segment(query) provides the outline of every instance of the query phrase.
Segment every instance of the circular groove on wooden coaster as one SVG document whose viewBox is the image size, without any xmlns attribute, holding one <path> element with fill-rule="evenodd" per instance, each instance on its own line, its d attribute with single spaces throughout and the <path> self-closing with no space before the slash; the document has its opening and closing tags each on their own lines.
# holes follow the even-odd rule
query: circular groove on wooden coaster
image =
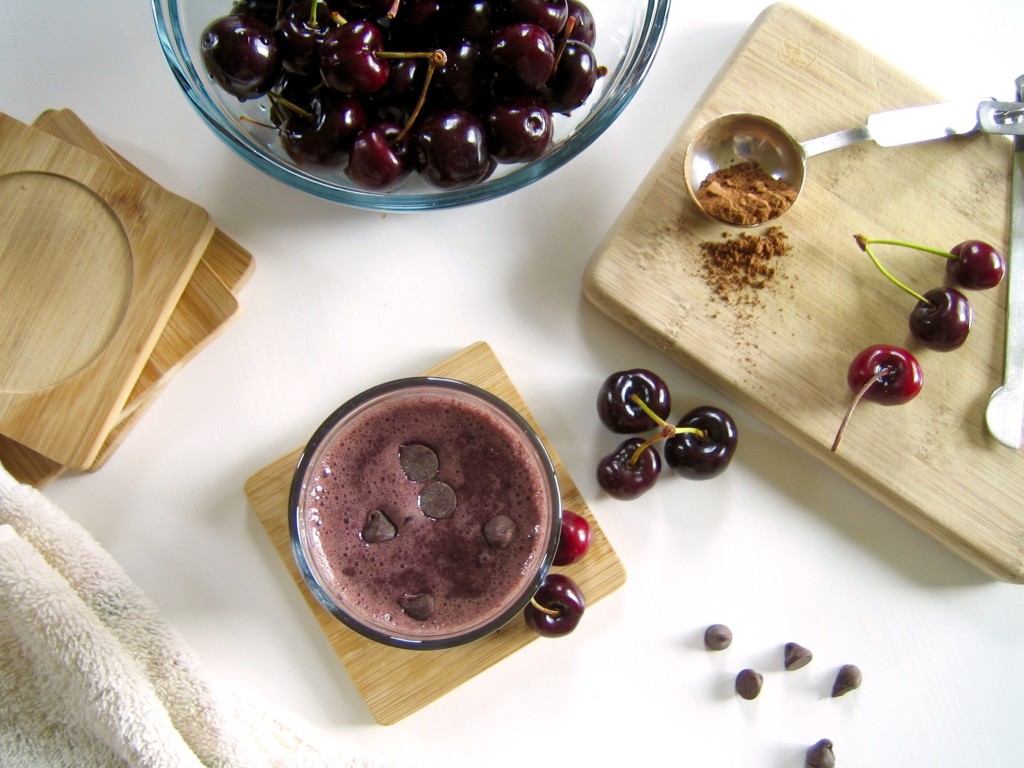
<svg viewBox="0 0 1024 768">
<path fill-rule="evenodd" d="M 0 176 L 0 207 L 5 211 L 0 220 L 0 283 L 4 294 L 0 306 L 0 391 L 25 392 L 48 388 L 81 371 L 102 352 L 121 324 L 132 292 L 133 271 L 131 246 L 119 219 L 103 199 L 81 183 L 52 173 L 25 171 Z"/>
</svg>

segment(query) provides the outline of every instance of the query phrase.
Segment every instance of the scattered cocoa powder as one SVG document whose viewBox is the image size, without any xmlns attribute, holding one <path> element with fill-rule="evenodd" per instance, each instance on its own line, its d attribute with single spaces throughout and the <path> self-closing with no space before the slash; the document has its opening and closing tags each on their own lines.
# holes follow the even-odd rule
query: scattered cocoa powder
<svg viewBox="0 0 1024 768">
<path fill-rule="evenodd" d="M 756 291 L 765 288 L 776 274 L 776 260 L 791 250 L 786 233 L 779 227 L 773 225 L 760 234 L 743 233 L 736 236 L 726 232 L 719 241 L 705 241 L 700 244 L 704 277 L 712 293 L 727 304 L 745 303 L 750 304 L 757 302 Z"/>
<path fill-rule="evenodd" d="M 795 201 L 798 190 L 789 183 L 771 176 L 756 163 L 744 162 L 717 170 L 704 179 L 695 193 L 696 200 L 708 214 L 722 221 L 739 226 L 754 226 L 768 222 L 785 212 Z"/>
</svg>

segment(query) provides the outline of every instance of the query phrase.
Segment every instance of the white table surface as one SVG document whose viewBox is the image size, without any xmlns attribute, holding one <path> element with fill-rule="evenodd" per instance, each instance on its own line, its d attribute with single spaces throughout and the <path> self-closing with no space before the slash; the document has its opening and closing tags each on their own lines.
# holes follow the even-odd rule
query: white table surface
<svg viewBox="0 0 1024 768">
<path fill-rule="evenodd" d="M 258 268 L 241 295 L 245 314 L 177 376 L 101 472 L 55 481 L 46 493 L 97 537 L 185 636 L 213 675 L 250 696 L 271 700 L 343 744 L 343 751 L 400 766 L 642 765 L 801 766 L 805 747 L 823 736 L 834 740 L 840 766 L 1018 767 L 1024 709 L 1024 587 L 994 582 L 600 314 L 580 294 L 582 272 L 603 235 L 763 5 L 755 0 L 697 4 L 677 0 L 658 59 L 636 98 L 602 139 L 565 169 L 522 193 L 463 210 L 389 216 L 339 207 L 284 188 L 245 164 L 207 130 L 178 90 L 158 49 L 148 3 L 123 1 L 6 2 L 0 13 L 0 110 L 30 123 L 46 107 L 71 107 L 106 141 L 166 187 L 207 207 L 220 227 L 254 253 Z M 393 727 L 377 725 L 339 664 L 246 502 L 242 484 L 252 473 L 301 444 L 329 410 L 362 387 L 424 370 L 476 340 L 489 341 L 562 458 L 630 573 L 626 586 L 591 609 L 575 634 L 557 641 L 537 642 Z M 947 97 L 990 95 L 1008 100 L 1024 67 L 1024 6 L 1017 0 L 924 4 L 906 0 L 804 1 L 803 6 Z M 594 464 L 616 441 L 599 426 L 592 406 L 598 384 L 610 372 L 636 365 L 660 371 L 681 401 L 717 403 L 732 411 L 742 430 L 740 451 L 728 474 L 711 483 L 663 482 L 639 501 L 626 503 L 603 497 L 594 478 Z M 864 669 L 864 687 L 840 700 L 827 696 L 836 667 L 849 661 Z M 765 672 L 765 691 L 752 703 L 731 693 L 734 673 L 749 665 Z M 731 650 L 711 655 L 701 648 L 702 631 L 710 622 L 727 622 L 736 634 Z M 814 650 L 815 661 L 801 672 L 781 672 L 781 646 L 792 639 Z"/>
</svg>

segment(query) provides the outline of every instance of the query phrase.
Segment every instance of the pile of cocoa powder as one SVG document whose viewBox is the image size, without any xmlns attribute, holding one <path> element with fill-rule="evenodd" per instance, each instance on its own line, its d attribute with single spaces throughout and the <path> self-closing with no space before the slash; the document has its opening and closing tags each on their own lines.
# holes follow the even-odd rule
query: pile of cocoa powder
<svg viewBox="0 0 1024 768">
<path fill-rule="evenodd" d="M 727 304 L 756 304 L 758 299 L 757 291 L 766 287 L 776 275 L 778 259 L 791 250 L 787 234 L 779 227 L 773 225 L 760 234 L 743 233 L 736 235 L 726 232 L 719 241 L 706 241 L 701 243 L 702 271 L 705 280 L 714 295 Z"/>
</svg>

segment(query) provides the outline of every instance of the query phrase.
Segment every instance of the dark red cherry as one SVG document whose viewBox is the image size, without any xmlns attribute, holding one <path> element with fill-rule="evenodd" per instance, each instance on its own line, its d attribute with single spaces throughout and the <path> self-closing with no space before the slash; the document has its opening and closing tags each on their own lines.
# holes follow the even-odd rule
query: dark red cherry
<svg viewBox="0 0 1024 768">
<path fill-rule="evenodd" d="M 641 448 L 646 443 L 642 438 L 634 437 L 625 440 L 610 454 L 601 459 L 597 468 L 597 479 L 601 488 L 613 498 L 624 500 L 635 499 L 653 487 L 661 470 L 661 458 L 657 450 L 651 445 Z"/>
<path fill-rule="evenodd" d="M 671 411 L 671 397 L 668 387 L 662 378 L 648 370 L 639 368 L 616 372 L 607 377 L 599 388 L 597 400 L 597 410 L 600 420 L 608 429 L 621 434 L 635 434 L 657 428 L 658 424 L 632 398 L 637 395 L 661 420 L 667 420 Z"/>
<path fill-rule="evenodd" d="M 578 585 L 568 576 L 558 573 L 548 573 L 545 577 L 530 603 L 524 608 L 524 617 L 527 624 L 534 632 L 543 637 L 560 637 L 572 632 L 577 626 L 585 610 L 585 599 Z"/>
<path fill-rule="evenodd" d="M 349 151 L 358 132 L 365 127 L 367 119 L 363 103 L 357 99 L 327 92 L 315 98 L 309 106 L 314 110 L 309 116 L 294 114 L 285 120 L 279 129 L 283 148 L 297 162 L 304 165 L 331 166 L 341 163 Z"/>
<path fill-rule="evenodd" d="M 492 35 L 490 54 L 498 73 L 511 82 L 528 89 L 539 89 L 551 77 L 555 62 L 555 50 L 552 36 L 539 26 L 532 24 L 512 24 L 500 29 Z"/>
<path fill-rule="evenodd" d="M 559 542 L 553 561 L 553 565 L 560 566 L 568 565 L 579 561 L 586 554 L 589 549 L 591 538 L 591 526 L 586 518 L 566 508 L 562 513 Z"/>
<path fill-rule="evenodd" d="M 350 179 L 363 189 L 374 191 L 385 191 L 397 188 L 403 184 L 412 173 L 412 165 L 405 143 L 397 141 L 402 129 L 397 124 L 385 122 L 366 127 L 356 135 L 351 148 L 346 172 Z"/>
<path fill-rule="evenodd" d="M 553 36 L 559 34 L 565 26 L 569 13 L 567 0 L 505 0 L 504 6 L 508 17 L 519 22 L 532 24 L 540 27 Z"/>
<path fill-rule="evenodd" d="M 593 91 L 600 73 L 595 54 L 588 44 L 573 40 L 569 40 L 562 51 L 552 75 L 542 89 L 545 103 L 553 112 L 568 114 L 586 102 Z"/>
<path fill-rule="evenodd" d="M 495 3 L 490 0 L 470 0 L 467 2 L 457 3 L 449 10 L 445 23 L 446 29 L 453 39 L 460 39 L 487 42 L 496 24 L 497 12 L 495 8 Z"/>
<path fill-rule="evenodd" d="M 969 333 L 973 320 L 973 310 L 967 298 L 957 290 L 950 288 L 935 288 L 922 295 L 926 301 L 918 301 L 909 317 L 909 328 L 914 338 L 930 348 L 942 351 L 946 351 L 958 348 L 964 343 Z"/>
<path fill-rule="evenodd" d="M 488 151 L 485 126 L 477 116 L 466 110 L 452 109 L 437 112 L 425 118 L 420 125 L 412 144 L 415 165 L 424 179 L 435 186 L 446 188 L 458 188 L 474 184 L 486 178 L 493 171 L 495 164 Z"/>
<path fill-rule="evenodd" d="M 553 119 L 551 113 L 535 99 L 527 97 L 509 99 L 491 108 L 484 117 L 487 132 L 489 152 L 500 163 L 515 163 L 531 161 L 541 156 L 551 144 L 553 135 Z"/>
<path fill-rule="evenodd" d="M 485 49 L 480 43 L 470 40 L 462 40 L 455 44 L 444 48 L 446 63 L 435 71 L 430 88 L 430 99 L 440 108 L 453 107 L 475 111 L 482 105 L 488 103 L 492 98 L 494 78 L 494 66 Z"/>
<path fill-rule="evenodd" d="M 282 61 L 278 44 L 270 27 L 256 16 L 247 14 L 235 14 L 217 18 L 207 26 L 202 35 L 200 43 L 201 57 L 209 74 L 224 90 L 242 100 L 257 98 L 268 92 L 280 78 L 282 71 Z"/>
<path fill-rule="evenodd" d="M 864 395 L 865 399 L 885 405 L 901 405 L 913 399 L 920 391 L 923 385 L 923 374 L 922 369 L 916 358 L 907 350 L 889 345 L 872 345 L 862 350 L 850 363 L 847 374 L 847 383 L 852 392 L 857 392 L 866 385 L 870 385 Z"/>
<path fill-rule="evenodd" d="M 384 47 L 383 34 L 375 24 L 364 20 L 355 20 L 347 23 L 330 32 L 320 45 L 320 70 L 325 86 L 347 95 L 361 95 L 370 94 L 380 90 L 387 84 L 390 70 L 389 61 L 375 55 Z"/>
<path fill-rule="evenodd" d="M 831 447 L 833 453 L 837 449 L 847 426 L 859 402 L 865 399 L 884 405 L 900 405 L 908 402 L 918 395 L 923 385 L 923 371 L 917 359 L 907 350 L 889 345 L 880 344 L 867 347 L 857 354 L 850 363 L 847 373 L 847 383 L 854 397 L 843 418 Z"/>
<path fill-rule="evenodd" d="M 319 75 L 319 48 L 326 35 L 338 25 L 331 19 L 331 9 L 324 0 L 297 0 L 289 6 L 273 28 L 281 49 L 283 66 L 289 72 L 306 75 Z"/>
<path fill-rule="evenodd" d="M 958 244 L 949 251 L 956 257 L 947 262 L 947 278 L 966 289 L 988 289 L 997 286 L 1001 281 L 1005 273 L 1005 261 L 1002 255 L 992 246 L 982 241 L 968 240 Z"/>
<path fill-rule="evenodd" d="M 665 461 L 679 476 L 696 480 L 710 479 L 721 474 L 730 463 L 737 447 L 738 433 L 735 423 L 728 413 L 718 408 L 701 406 L 691 410 L 678 421 L 676 434 L 666 440 L 664 448 Z"/>
<path fill-rule="evenodd" d="M 578 0 L 568 0 L 568 16 L 574 20 L 571 30 L 566 26 L 568 39 L 582 42 L 592 47 L 596 40 L 596 25 L 593 15 L 588 6 Z"/>
</svg>

